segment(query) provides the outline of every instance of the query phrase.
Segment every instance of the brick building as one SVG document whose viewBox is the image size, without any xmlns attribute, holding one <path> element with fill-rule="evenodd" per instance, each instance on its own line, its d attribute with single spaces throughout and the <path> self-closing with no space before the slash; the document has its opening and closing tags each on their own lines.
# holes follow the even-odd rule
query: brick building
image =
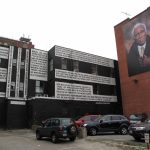
<svg viewBox="0 0 150 150">
<path fill-rule="evenodd" d="M 131 53 L 133 53 L 133 47 L 135 48 L 137 44 L 136 38 L 141 38 L 141 40 L 145 36 L 144 34 L 150 35 L 150 20 L 149 16 L 150 12 L 150 8 L 147 8 L 147 9 L 136 16 L 130 19 L 127 19 L 120 23 L 114 27 L 116 39 L 117 50 L 118 56 L 118 60 L 120 79 L 122 98 L 123 109 L 123 113 L 127 116 L 128 116 L 133 113 L 147 113 L 147 115 L 150 115 L 150 85 L 149 87 L 150 81 L 150 72 L 149 65 L 143 65 L 143 66 L 137 61 L 135 64 L 136 56 L 137 56 L 141 55 L 140 54 L 138 50 L 136 50 L 136 54 L 131 58 Z M 148 48 L 150 44 L 147 40 L 146 42 L 146 46 L 144 42 L 145 48 L 146 49 L 144 53 L 145 56 L 149 57 L 149 54 L 150 48 Z M 138 33 L 135 34 L 135 30 L 132 28 L 136 29 L 139 24 L 143 26 L 144 23 L 147 29 L 143 29 Z M 138 67 L 138 63 L 140 64 L 140 67 Z M 133 59 L 129 61 L 129 58 Z M 129 63 L 132 62 L 132 64 Z"/>
</svg>

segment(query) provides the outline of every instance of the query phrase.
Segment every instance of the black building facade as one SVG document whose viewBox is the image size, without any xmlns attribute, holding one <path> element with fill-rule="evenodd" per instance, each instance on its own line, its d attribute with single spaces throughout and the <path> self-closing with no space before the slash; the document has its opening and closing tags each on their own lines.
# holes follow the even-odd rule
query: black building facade
<svg viewBox="0 0 150 150">
<path fill-rule="evenodd" d="M 75 118 L 78 116 L 88 113 L 97 114 L 122 113 L 122 109 L 120 89 L 118 66 L 117 61 L 110 59 L 98 56 L 75 50 L 59 46 L 55 46 L 48 51 L 37 49 L 32 44 L 29 39 L 23 38 L 18 41 L 5 38 L 0 38 L 0 110 L 0 126 L 8 128 L 19 128 L 30 127 L 34 124 L 38 123 L 42 120 L 52 116 L 71 117 Z"/>
</svg>

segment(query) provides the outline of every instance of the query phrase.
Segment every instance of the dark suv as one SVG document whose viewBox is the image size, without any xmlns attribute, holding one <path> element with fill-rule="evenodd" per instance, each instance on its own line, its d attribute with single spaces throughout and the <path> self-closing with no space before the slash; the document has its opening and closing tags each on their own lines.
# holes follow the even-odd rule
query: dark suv
<svg viewBox="0 0 150 150">
<path fill-rule="evenodd" d="M 85 127 L 86 127 L 88 135 L 96 135 L 97 133 L 104 132 L 112 132 L 119 133 L 123 135 L 127 134 L 128 132 L 129 123 L 128 119 L 124 116 L 120 115 L 106 115 L 102 116 L 99 116 L 101 117 L 91 122 L 89 122 L 83 125 Z"/>
<path fill-rule="evenodd" d="M 140 122 L 135 124 L 131 124 L 129 127 L 129 134 L 134 137 L 134 139 L 138 141 L 144 138 L 144 134 L 147 133 L 149 133 L 150 135 L 150 118 L 146 119 L 144 122 Z"/>
<path fill-rule="evenodd" d="M 55 143 L 57 142 L 59 138 L 68 138 L 72 141 L 74 141 L 76 139 L 77 133 L 77 128 L 75 122 L 70 118 L 50 118 L 48 119 L 44 121 L 43 120 L 42 126 L 36 129 L 36 136 L 37 140 L 39 140 L 43 137 L 47 137 L 51 138 L 52 142 Z"/>
<path fill-rule="evenodd" d="M 133 123 L 137 123 L 144 122 L 148 117 L 146 113 L 134 113 L 136 114 L 132 114 L 129 116 L 129 120 L 131 124 Z"/>
</svg>

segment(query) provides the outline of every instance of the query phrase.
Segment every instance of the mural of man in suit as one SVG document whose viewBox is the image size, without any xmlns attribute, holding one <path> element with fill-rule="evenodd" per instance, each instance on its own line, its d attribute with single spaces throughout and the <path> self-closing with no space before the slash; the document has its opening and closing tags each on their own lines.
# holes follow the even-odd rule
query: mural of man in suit
<svg viewBox="0 0 150 150">
<path fill-rule="evenodd" d="M 136 23 L 138 24 L 135 24 L 132 30 L 132 36 L 134 40 L 134 41 L 131 47 L 127 56 L 128 67 L 128 71 L 129 75 L 130 76 L 145 72 L 150 71 L 150 37 L 147 33 L 147 29 L 145 24 L 141 23 Z"/>
</svg>

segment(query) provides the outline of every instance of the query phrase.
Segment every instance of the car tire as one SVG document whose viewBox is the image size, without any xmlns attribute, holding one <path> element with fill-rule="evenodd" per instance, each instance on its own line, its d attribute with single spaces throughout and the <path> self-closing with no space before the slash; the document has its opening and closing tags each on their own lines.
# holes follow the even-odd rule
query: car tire
<svg viewBox="0 0 150 150">
<path fill-rule="evenodd" d="M 77 131 L 78 133 L 76 126 L 72 125 L 68 127 L 68 131 L 70 135 L 77 135 Z"/>
<path fill-rule="evenodd" d="M 97 135 L 97 131 L 96 128 L 90 128 L 89 133 L 89 134 L 93 136 Z"/>
<path fill-rule="evenodd" d="M 39 131 L 37 131 L 36 134 L 36 138 L 37 140 L 41 140 L 42 137 L 41 136 Z"/>
<path fill-rule="evenodd" d="M 70 137 L 70 139 L 69 137 L 70 141 L 75 141 L 76 137 Z"/>
<path fill-rule="evenodd" d="M 125 135 L 129 132 L 128 131 L 127 127 L 124 126 L 120 128 L 120 131 L 121 135 Z"/>
<path fill-rule="evenodd" d="M 57 143 L 58 139 L 55 133 L 53 133 L 51 137 L 52 143 Z"/>
</svg>

